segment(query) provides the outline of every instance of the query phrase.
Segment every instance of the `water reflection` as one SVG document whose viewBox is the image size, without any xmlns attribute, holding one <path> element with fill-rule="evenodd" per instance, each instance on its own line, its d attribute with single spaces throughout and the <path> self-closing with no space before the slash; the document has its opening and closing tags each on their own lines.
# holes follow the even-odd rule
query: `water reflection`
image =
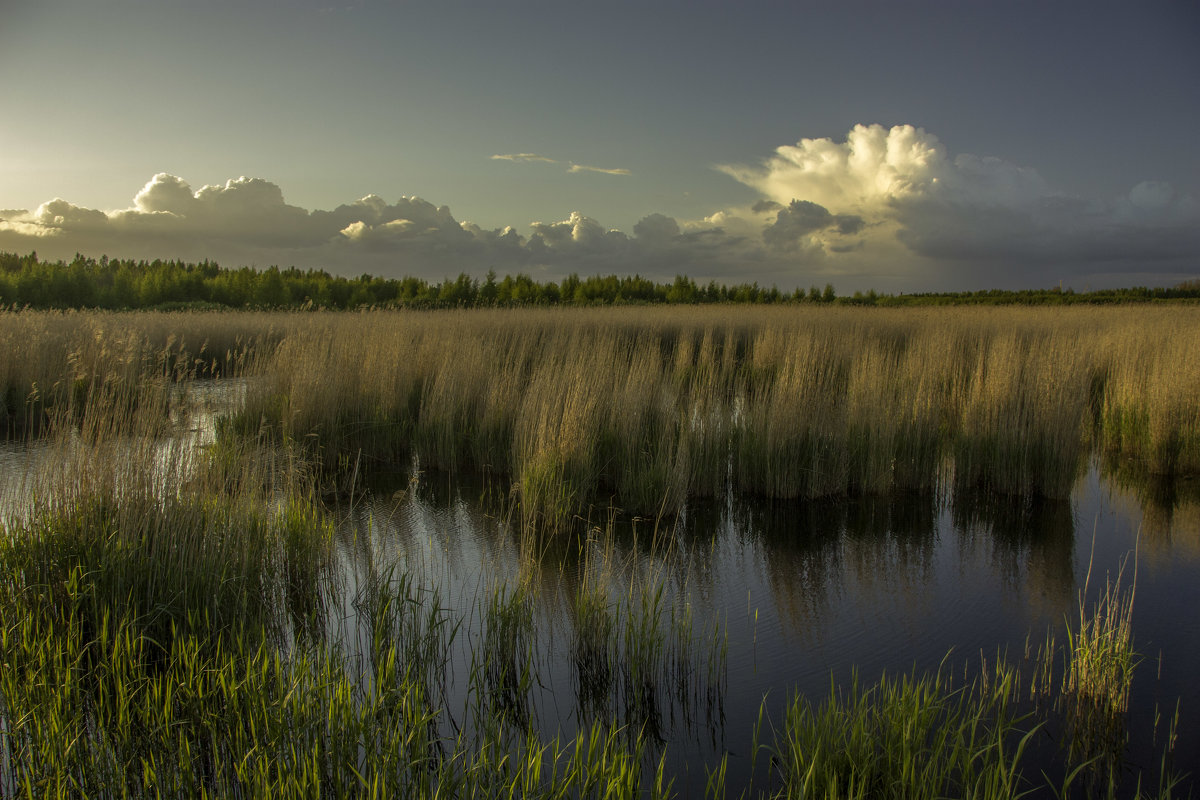
<svg viewBox="0 0 1200 800">
<path fill-rule="evenodd" d="M 977 492 L 956 492 L 950 502 L 953 526 L 965 549 L 982 548 L 987 551 L 994 571 L 1012 591 L 1024 594 L 1031 607 L 1047 616 L 1060 615 L 1070 608 L 1077 594 L 1075 579 L 1075 516 L 1070 501 L 1041 498 L 1024 498 Z"/>
<path fill-rule="evenodd" d="M 966 656 L 990 655 L 1075 615 L 1089 560 L 1102 576 L 1138 543 L 1150 556 L 1139 577 L 1135 637 L 1147 658 L 1133 691 L 1128 730 L 1155 730 L 1144 721 L 1171 710 L 1182 695 L 1185 710 L 1200 700 L 1193 673 L 1200 633 L 1194 614 L 1200 556 L 1200 485 L 1172 479 L 1093 468 L 1070 501 L 1024 500 L 975 492 L 921 493 L 820 502 L 771 502 L 729 495 L 692 502 L 672 521 L 631 520 L 606 507 L 579 521 L 574 536 L 540 539 L 521 531 L 508 483 L 493 475 L 449 475 L 413 465 L 392 474 L 367 469 L 352 498 L 338 509 L 338 587 L 328 628 L 350 647 L 371 637 L 361 606 L 365 591 L 396 567 L 411 577 L 421 597 L 436 599 L 448 618 L 464 620 L 446 660 L 449 677 L 440 691 L 456 725 L 469 721 L 468 680 L 481 667 L 508 724 L 569 736 L 596 720 L 648 733 L 668 750 L 681 794 L 703 790 L 703 775 L 688 775 L 689 762 L 715 763 L 729 743 L 744 747 L 761 706 L 776 714 L 790 690 L 820 696 L 854 664 L 867 682 L 882 674 L 938 665 L 953 646 Z M 9 446 L 0 451 L 0 502 L 10 511 L 22 484 L 13 481 L 46 458 L 37 447 Z M 211 441 L 219 399 L 191 403 L 174 417 L 188 441 Z M 1180 759 L 1200 756 L 1200 730 L 1187 715 L 1178 733 Z M 1126 758 L 1149 766 L 1155 756 L 1153 741 L 1131 737 Z M 730 762 L 731 786 L 748 777 L 745 754 Z"/>
<path fill-rule="evenodd" d="M 629 726 L 659 741 L 684 793 L 703 790 L 703 777 L 689 773 L 689 764 L 718 760 L 728 745 L 741 746 L 765 699 L 767 714 L 778 713 L 789 690 L 820 696 L 854 665 L 866 681 L 882 674 L 937 667 L 952 647 L 977 665 L 1005 649 L 1018 656 L 1025 639 L 1074 616 L 1090 558 L 1102 575 L 1136 544 L 1136 525 L 1159 526 L 1153 535 L 1160 549 L 1192 546 L 1197 506 L 1173 496 L 1115 491 L 1093 470 L 1070 501 L 1027 500 L 966 491 L 947 497 L 926 493 L 820 502 L 768 502 L 734 495 L 693 502 L 671 523 L 626 520 L 611 509 L 598 509 L 570 536 L 544 541 L 521 534 L 505 483 L 488 476 L 451 477 L 417 470 L 365 488 L 347 516 L 346 557 L 375 569 L 394 561 L 420 573 L 467 622 L 458 673 L 469 673 L 473 648 L 489 647 L 487 613 L 479 610 L 494 586 L 521 586 L 533 603 L 538 682 L 522 683 L 519 663 L 495 681 L 516 718 L 568 735 L 595 721 Z M 1177 642 L 1154 630 L 1155 646 L 1174 650 L 1175 666 L 1140 674 L 1128 730 L 1154 731 L 1155 704 L 1197 694 L 1184 677 L 1198 638 L 1185 630 Z M 1138 616 L 1156 616 L 1160 602 L 1152 575 L 1139 575 Z M 741 752 L 729 765 L 732 786 L 750 779 L 749 759 Z M 1154 743 L 1131 734 L 1127 758 L 1152 759 Z M 658 647 L 639 651 L 635 635 L 639 618 L 656 627 L 646 638 Z M 1181 751 L 1196 753 L 1197 733 L 1194 726 L 1180 731 Z M 707 670 L 714 662 L 723 668 L 715 680 Z M 713 655 L 713 647 L 727 649 L 728 659 Z"/>
<path fill-rule="evenodd" d="M 1200 478 L 1181 478 L 1177 476 L 1151 473 L 1130 463 L 1103 459 L 1100 472 L 1129 508 L 1129 513 L 1138 513 L 1141 518 L 1142 542 L 1151 558 L 1169 558 L 1180 550 L 1194 557 L 1200 556 Z"/>
</svg>

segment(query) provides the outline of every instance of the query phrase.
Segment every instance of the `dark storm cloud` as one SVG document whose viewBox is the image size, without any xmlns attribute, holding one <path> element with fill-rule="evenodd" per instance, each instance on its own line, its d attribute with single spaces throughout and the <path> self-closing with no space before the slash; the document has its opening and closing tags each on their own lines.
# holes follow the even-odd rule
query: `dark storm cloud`
<svg viewBox="0 0 1200 800">
<path fill-rule="evenodd" d="M 857 215 L 833 214 L 824 207 L 806 200 L 793 200 L 788 206 L 778 211 L 775 222 L 764 230 L 763 238 L 768 246 L 779 249 L 795 249 L 802 246 L 822 246 L 812 240 L 812 235 L 821 232 L 831 232 L 843 235 L 851 235 L 859 233 L 865 225 L 863 218 Z"/>
</svg>

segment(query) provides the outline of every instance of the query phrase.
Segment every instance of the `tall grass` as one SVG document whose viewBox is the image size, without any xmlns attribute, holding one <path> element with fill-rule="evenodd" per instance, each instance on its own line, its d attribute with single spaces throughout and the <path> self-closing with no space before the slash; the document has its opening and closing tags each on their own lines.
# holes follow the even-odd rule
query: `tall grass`
<svg viewBox="0 0 1200 800">
<path fill-rule="evenodd" d="M 1021 765 L 1027 748 L 1038 727 L 1016 710 L 1016 674 L 1003 667 L 990 682 L 956 686 L 944 670 L 933 674 L 883 678 L 878 684 L 863 688 L 856 677 L 844 692 L 835 687 L 818 707 L 799 696 L 789 705 L 782 729 L 770 750 L 780 775 L 779 798 L 885 798 L 948 797 L 1015 798 L 1026 792 L 1030 785 Z"/>
<path fill-rule="evenodd" d="M 266 377 L 250 400 L 245 419 L 320 446 L 324 463 L 334 468 L 352 452 L 391 461 L 415 453 L 428 466 L 487 469 L 510 477 L 527 519 L 552 529 L 611 501 L 637 515 L 672 514 L 690 498 L 734 490 L 778 499 L 937 490 L 950 475 L 955 486 L 1015 496 L 1067 497 L 1093 446 L 1182 474 L 1197 473 L 1200 366 L 1186 344 L 1200 332 L 1200 313 L 1190 308 L 932 310 L 707 308 L 365 314 L 310 317 L 258 367 Z"/>
<path fill-rule="evenodd" d="M 297 317 L 266 313 L 90 312 L 49 312 L 0 310 L 0 411 L 0 435 L 10 436 L 42 431 L 55 413 L 81 415 L 92 402 L 130 389 L 149 377 L 164 377 L 175 380 L 193 377 L 215 378 L 241 374 L 252 354 L 265 359 Z"/>
<path fill-rule="evenodd" d="M 37 497 L 0 533 L 0 797 L 423 796 L 663 796 L 670 786 L 644 750 L 644 738 L 598 722 L 567 738 L 535 735 L 528 718 L 513 726 L 519 693 L 529 690 L 532 623 L 526 594 L 500 592 L 489 610 L 486 646 L 467 687 L 482 715 L 461 728 L 446 706 L 450 646 L 462 621 L 447 616 L 435 593 L 419 589 L 402 573 L 383 571 L 353 601 L 365 618 L 365 638 L 355 646 L 337 639 L 327 622 L 328 600 L 340 587 L 331 564 L 334 527 L 307 482 L 304 465 L 281 454 L 220 446 L 181 464 L 185 449 L 158 435 L 157 384 L 142 384 L 131 422 L 106 427 L 93 416 L 110 417 L 116 408 L 90 407 L 81 422 L 61 420 L 54 437 L 58 452 L 30 482 Z M 292 468 L 273 476 L 266 471 L 281 461 Z"/>
<path fill-rule="evenodd" d="M 1081 593 L 1078 624 L 1067 626 L 1067 646 L 1059 649 L 1050 631 L 1035 654 L 1027 642 L 1025 665 L 1015 664 L 1002 655 L 957 682 L 946 661 L 934 672 L 882 677 L 876 684 L 863 686 L 855 672 L 848 687 L 831 686 L 829 694 L 818 702 L 798 695 L 789 702 L 783 722 L 764 746 L 779 784 L 771 786 L 772 796 L 795 798 L 1010 798 L 1026 796 L 1171 798 L 1184 777 L 1172 764 L 1174 718 L 1163 746 L 1156 786 L 1143 786 L 1144 773 L 1123 775 L 1126 719 L 1133 672 L 1138 660 L 1133 648 L 1131 623 L 1134 589 L 1121 589 L 1121 575 L 1108 582 L 1091 608 Z M 1045 751 L 1054 739 L 1059 752 L 1048 761 Z M 1056 680 L 1055 663 L 1062 659 L 1063 680 Z M 1025 684 L 1033 702 L 1023 702 Z"/>
<path fill-rule="evenodd" d="M 0 536 L 0 797 L 412 796 L 665 797 L 673 793 L 665 768 L 666 708 L 682 694 L 710 693 L 724 671 L 723 648 L 695 625 L 691 608 L 654 575 L 623 576 L 610 529 L 576 595 L 571 649 L 581 693 L 592 692 L 591 712 L 582 706 L 576 734 L 540 733 L 529 695 L 542 680 L 529 583 L 499 586 L 482 601 L 483 630 L 465 689 L 471 714 L 456 719 L 447 699 L 449 652 L 463 622 L 442 609 L 438 593 L 386 568 L 365 585 L 354 604 L 366 618 L 365 637 L 348 648 L 322 626 L 328 595 L 339 587 L 329 565 L 332 530 L 299 462 L 284 455 L 214 448 L 210 459 L 179 466 L 150 420 L 142 436 L 138 421 L 108 428 L 86 416 L 59 429 L 65 460 L 51 463 L 44 487 L 55 487 Z M 1040 784 L 1025 755 L 1042 722 L 1019 707 L 1019 673 L 1000 662 L 977 681 L 956 685 L 946 671 L 836 690 L 821 706 L 796 697 L 769 749 L 774 771 L 759 796 L 1013 796 Z M 1057 685 L 1066 697 L 1121 698 L 1102 657 L 1108 642 L 1127 642 L 1128 603 L 1085 612 L 1068 654 L 1070 680 Z M 1098 755 L 1085 749 L 1069 752 L 1061 793 Z M 157 420 L 155 385 L 145 384 L 134 416 Z M 242 476 L 280 461 L 295 465 L 275 480 Z M 1100 771 L 1095 786 L 1113 795 L 1122 785 L 1113 771 Z M 719 797 L 725 789 L 720 765 L 711 770 L 708 791 Z M 1164 765 L 1163 798 L 1174 785 Z"/>
<path fill-rule="evenodd" d="M 93 398 L 153 376 L 254 375 L 248 404 L 228 432 L 266 433 L 301 444 L 322 464 L 331 488 L 378 461 L 405 463 L 414 454 L 428 467 L 484 469 L 511 479 L 526 520 L 552 529 L 611 501 L 637 515 L 673 514 L 690 498 L 735 490 L 779 499 L 938 490 L 949 477 L 955 486 L 1017 496 L 1066 497 L 1093 447 L 1153 474 L 1180 476 L 1200 474 L 1200 360 L 1191 344 L 1200 334 L 1200 311 L 1189 307 L 1030 309 L 708 308 L 245 314 L 1 313 L 0 339 L 12 354 L 0 364 L 4 424 L 10 431 L 36 428 L 58 409 L 75 414 Z"/>
<path fill-rule="evenodd" d="M 631 532 L 636 556 L 621 552 L 613 518 L 604 528 L 593 527 L 589 532 L 579 566 L 579 577 L 569 604 L 573 624 L 569 657 L 576 691 L 576 717 L 586 725 L 597 721 L 622 727 L 660 745 L 677 732 L 716 734 L 722 724 L 722 704 L 726 681 L 726 639 L 719 621 L 697 622 L 687 588 L 668 580 L 668 575 L 679 575 L 681 557 L 671 537 L 657 530 L 640 536 L 636 524 Z"/>
</svg>

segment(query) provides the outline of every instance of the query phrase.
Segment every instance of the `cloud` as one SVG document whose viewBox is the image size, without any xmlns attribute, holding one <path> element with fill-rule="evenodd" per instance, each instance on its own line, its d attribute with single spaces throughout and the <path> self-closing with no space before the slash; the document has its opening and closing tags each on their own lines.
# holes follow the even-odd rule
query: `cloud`
<svg viewBox="0 0 1200 800">
<path fill-rule="evenodd" d="M 863 230 L 865 224 L 862 216 L 846 214 L 833 215 L 824 207 L 806 200 L 793 200 L 787 207 L 779 209 L 775 222 L 764 229 L 763 238 L 768 246 L 780 249 L 796 249 L 802 247 L 824 248 L 824 238 L 852 236 Z M 845 248 L 846 242 L 834 242 L 830 243 Z"/>
<path fill-rule="evenodd" d="M 577 173 L 590 172 L 613 175 L 628 175 L 632 174 L 630 170 L 623 168 L 603 168 L 572 163 L 570 167 L 567 171 L 573 174 Z"/>
<path fill-rule="evenodd" d="M 936 136 L 914 126 L 857 125 L 839 142 L 828 138 L 806 139 L 780 148 L 757 165 L 722 165 L 718 169 L 763 195 L 750 209 L 726 211 L 745 220 L 777 212 L 761 233 L 765 244 L 777 250 L 832 256 L 839 272 L 939 280 L 942 284 L 1036 286 L 1054 282 L 1064 274 L 1102 280 L 1104 273 L 1194 274 L 1200 257 L 1200 205 L 1189 195 L 1162 181 L 1138 183 L 1126 196 L 1110 200 L 1079 198 L 1056 190 L 1035 170 L 994 157 L 963 154 L 953 157 Z"/>
<path fill-rule="evenodd" d="M 1036 170 L 993 157 L 951 153 L 936 137 L 915 126 L 855 126 L 842 141 L 809 138 L 777 149 L 757 164 L 723 166 L 721 171 L 757 191 L 747 205 L 720 207 L 700 219 L 683 219 L 656 212 L 643 217 L 626 233 L 578 210 L 548 221 L 491 229 L 456 219 L 450 208 L 415 196 L 388 200 L 374 193 L 329 209 L 308 210 L 287 203 L 281 186 L 263 178 L 242 177 L 194 189 L 184 178 L 157 173 L 134 194 L 130 208 L 105 213 L 56 197 L 33 210 L 0 210 L 0 249 L 68 259 L 76 252 L 131 258 L 213 259 L 228 266 L 273 264 L 325 269 L 342 274 L 414 275 L 435 280 L 460 273 L 529 271 L 547 280 L 573 273 L 636 273 L 662 280 L 682 272 L 704 281 L 775 283 L 785 288 L 831 282 L 841 291 L 871 288 L 892 291 L 1057 285 L 1060 278 L 1073 285 L 1168 284 L 1197 276 L 1200 263 L 1200 205 L 1188 191 L 1159 180 L 1143 181 L 1118 198 L 1083 198 L 1055 190 Z M 499 160 L 562 163 L 530 152 L 496 156 Z M 606 170 L 572 164 L 571 171 L 628 174 L 628 170 Z"/>
<path fill-rule="evenodd" d="M 107 227 L 108 217 L 102 212 L 76 206 L 58 197 L 51 201 L 42 204 L 32 216 L 31 222 L 48 229 L 64 230 L 69 228 L 79 230 L 95 230 Z"/>
<path fill-rule="evenodd" d="M 889 130 L 877 125 L 856 125 L 843 144 L 829 139 L 802 139 L 795 145 L 782 146 L 759 166 L 724 165 L 717 168 L 758 191 L 767 199 L 785 206 L 795 199 L 807 200 L 829 208 L 845 208 L 875 205 L 885 200 L 922 194 L 949 174 L 952 169 L 937 138 L 911 126 L 896 126 Z"/>
<path fill-rule="evenodd" d="M 662 214 L 656 213 L 645 217 L 635 224 L 633 230 L 635 237 L 644 242 L 655 242 L 659 243 L 672 241 L 680 235 L 681 230 L 677 220 Z"/>
<path fill-rule="evenodd" d="M 489 157 L 493 160 L 501 160 L 518 163 L 528 163 L 537 162 L 555 164 L 560 163 L 558 160 L 537 154 L 531 153 L 517 153 L 515 154 L 495 154 Z M 631 171 L 624 168 L 602 168 L 569 162 L 570 165 L 566 171 L 571 174 L 585 173 L 589 172 L 613 175 L 630 175 Z"/>
<path fill-rule="evenodd" d="M 558 163 L 555 159 L 531 153 L 521 153 L 517 154 L 496 154 L 489 157 L 493 160 L 504 160 L 514 162 L 535 162 Z"/>
</svg>

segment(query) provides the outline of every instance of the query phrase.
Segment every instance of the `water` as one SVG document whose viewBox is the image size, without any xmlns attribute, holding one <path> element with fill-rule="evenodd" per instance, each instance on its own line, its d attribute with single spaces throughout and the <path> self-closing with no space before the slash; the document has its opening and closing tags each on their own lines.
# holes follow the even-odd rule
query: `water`
<svg viewBox="0 0 1200 800">
<path fill-rule="evenodd" d="M 734 497 L 692 503 L 671 523 L 611 524 L 602 508 L 578 528 L 584 552 L 555 548 L 532 560 L 506 513 L 504 486 L 414 469 L 390 476 L 375 475 L 336 515 L 342 520 L 337 544 L 343 591 L 330 610 L 335 628 L 350 643 L 362 632 L 353 598 L 368 576 L 396 563 L 465 623 L 454 640 L 446 701 L 449 718 L 464 722 L 471 660 L 484 637 L 481 609 L 494 586 L 524 578 L 534 591 L 536 664 L 539 677 L 526 698 L 529 712 L 544 734 L 571 736 L 592 714 L 578 702 L 572 654 L 573 602 L 581 577 L 604 553 L 614 598 L 638 582 L 665 586 L 665 609 L 690 607 L 695 636 L 688 687 L 664 686 L 650 707 L 623 708 L 617 687 L 607 712 L 619 722 L 653 727 L 680 796 L 702 793 L 708 768 L 728 754 L 727 785 L 735 790 L 770 768 L 751 761 L 750 743 L 761 713 L 776 724 L 794 692 L 820 701 L 834 680 L 844 685 L 855 671 L 866 685 L 887 674 L 992 663 L 1000 651 L 1019 662 L 1029 638 L 1039 644 L 1048 628 L 1065 642 L 1064 625 L 1076 622 L 1086 580 L 1089 601 L 1125 563 L 1124 586 L 1137 585 L 1133 616 L 1134 646 L 1140 654 L 1127 721 L 1126 765 L 1155 772 L 1168 719 L 1179 702 L 1180 720 L 1174 765 L 1188 771 L 1200 764 L 1200 614 L 1200 494 L 1195 487 L 1120 488 L 1093 466 L 1068 501 L 1027 503 L 929 495 L 806 503 L 774 503 Z M 245 386 L 199 382 L 175 407 L 178 439 L 191 447 L 212 442 L 216 417 L 241 403 Z M 10 518 L 24 504 L 26 476 L 49 456 L 41 445 L 0 445 L 0 509 Z M 721 680 L 711 683 L 707 666 L 713 644 L 723 644 Z M 1034 745 L 1050 757 L 1056 749 L 1048 734 Z"/>
<path fill-rule="evenodd" d="M 1068 501 L 1021 502 L 923 496 L 816 503 L 776 503 L 731 499 L 691 504 L 679 520 L 658 529 L 659 546 L 650 548 L 651 523 L 643 523 L 637 543 L 629 530 L 618 530 L 615 558 L 627 570 L 657 575 L 669 588 L 673 602 L 690 602 L 696 622 L 720 620 L 728 645 L 720 702 L 675 702 L 664 696 L 659 711 L 669 767 L 683 796 L 703 792 L 706 766 L 728 753 L 728 786 L 741 787 L 752 778 L 750 742 L 762 708 L 776 722 L 795 691 L 818 701 L 829 692 L 831 676 L 844 685 L 856 671 L 864 685 L 888 674 L 995 663 L 998 652 L 1019 663 L 1029 641 L 1040 644 L 1049 629 L 1065 643 L 1064 624 L 1078 625 L 1079 602 L 1086 583 L 1089 603 L 1125 563 L 1123 586 L 1136 586 L 1133 627 L 1135 648 L 1141 655 L 1132 691 L 1126 764 L 1156 774 L 1168 720 L 1180 702 L 1181 723 L 1174 752 L 1178 768 L 1200 763 L 1200 686 L 1194 676 L 1200 648 L 1200 527 L 1200 504 L 1146 507 L 1134 493 L 1111 486 L 1093 467 Z M 446 604 L 467 619 L 455 660 L 459 676 L 469 671 L 470 651 L 482 634 L 478 602 L 495 580 L 511 580 L 521 571 L 522 557 L 514 527 L 479 502 L 480 486 L 417 473 L 361 497 L 343 527 L 347 540 L 369 548 L 375 564 L 397 560 L 438 590 Z M 544 684 L 530 692 L 543 732 L 571 734 L 584 716 L 575 702 L 569 646 L 572 627 L 570 607 L 582 567 L 577 559 L 552 557 L 534 579 L 539 605 L 537 643 Z M 1033 744 L 1049 760 L 1056 756 L 1049 733 Z M 463 697 L 448 699 L 451 715 Z"/>
</svg>

